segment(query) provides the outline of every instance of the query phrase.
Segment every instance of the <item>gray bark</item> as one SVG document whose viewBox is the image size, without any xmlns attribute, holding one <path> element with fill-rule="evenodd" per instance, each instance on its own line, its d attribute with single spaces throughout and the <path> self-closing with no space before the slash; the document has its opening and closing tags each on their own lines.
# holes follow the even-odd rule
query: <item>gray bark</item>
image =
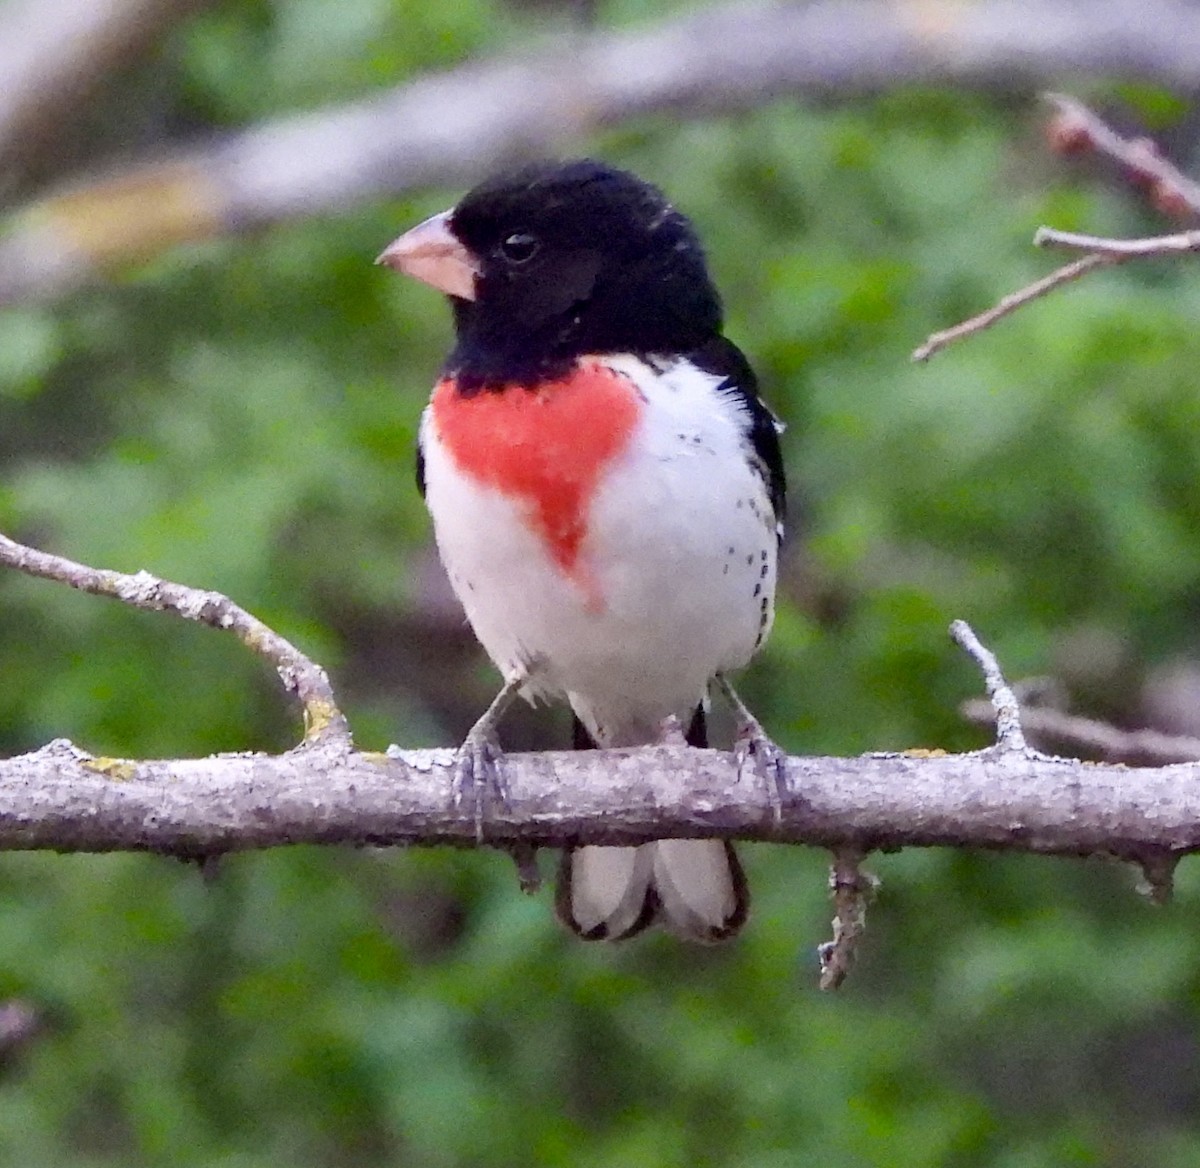
<svg viewBox="0 0 1200 1168">
<path fill-rule="evenodd" d="M 920 846 L 980 847 L 1068 855 L 1108 855 L 1143 861 L 1200 849 L 1200 763 L 1141 769 L 1093 764 L 998 748 L 962 755 L 921 752 L 865 755 L 856 758 L 794 757 L 787 763 L 792 795 L 776 823 L 763 785 L 746 775 L 740 782 L 731 754 L 660 746 L 635 750 L 510 755 L 503 762 L 509 805 L 488 807 L 484 838 L 491 844 L 631 843 L 662 837 L 723 837 L 870 850 Z M 395 751 L 395 757 L 357 752 L 334 740 L 311 744 L 281 756 L 242 754 L 160 762 L 95 759 L 61 739 L 34 753 L 0 762 L 0 848 L 72 851 L 147 850 L 190 857 L 298 843 L 474 845 L 474 809 L 452 799 L 453 750 Z"/>
</svg>

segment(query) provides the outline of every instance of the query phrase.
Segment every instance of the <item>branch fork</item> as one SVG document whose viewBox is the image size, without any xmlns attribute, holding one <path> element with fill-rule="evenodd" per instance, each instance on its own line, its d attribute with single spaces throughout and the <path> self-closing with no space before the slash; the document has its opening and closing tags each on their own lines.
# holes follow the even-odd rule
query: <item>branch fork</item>
<svg viewBox="0 0 1200 1168">
<path fill-rule="evenodd" d="M 303 710 L 306 742 L 338 741 L 350 747 L 349 725 L 339 708 L 326 672 L 287 640 L 221 593 L 166 581 L 144 570 L 131 574 L 95 568 L 21 544 L 0 533 L 0 562 L 36 577 L 57 581 L 83 592 L 112 598 L 136 608 L 154 612 L 170 612 L 187 620 L 232 632 L 246 647 L 273 667 L 287 690 L 299 697 Z"/>
<path fill-rule="evenodd" d="M 1097 270 L 1137 259 L 1200 253 L 1200 229 L 1139 239 L 1118 239 L 1063 231 L 1042 225 L 1034 235 L 1034 246 L 1079 251 L 1086 253 L 1042 278 L 1002 298 L 996 305 L 951 327 L 933 333 L 910 354 L 913 362 L 924 362 L 953 343 L 981 332 L 1028 304 Z M 1052 149 L 1061 154 L 1092 152 L 1116 162 L 1125 177 L 1146 194 L 1156 209 L 1175 218 L 1200 219 L 1200 186 L 1168 161 L 1148 138 L 1124 138 L 1083 104 L 1062 94 L 1044 94 L 1044 98 L 1055 111 L 1047 134 Z"/>
</svg>

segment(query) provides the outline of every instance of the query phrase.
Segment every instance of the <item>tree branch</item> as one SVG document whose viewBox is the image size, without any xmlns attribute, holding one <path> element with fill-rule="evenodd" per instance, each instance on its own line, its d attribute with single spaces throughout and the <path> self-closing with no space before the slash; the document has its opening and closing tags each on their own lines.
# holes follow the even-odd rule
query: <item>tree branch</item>
<svg viewBox="0 0 1200 1168">
<path fill-rule="evenodd" d="M 509 785 L 509 806 L 489 811 L 484 838 L 491 845 L 531 844 L 552 847 L 574 842 L 631 844 L 667 837 L 746 839 L 865 851 L 934 846 L 990 848 L 1071 856 L 1107 855 L 1143 862 L 1146 857 L 1200 851 L 1200 763 L 1141 769 L 1073 761 L 992 748 L 960 756 L 927 751 L 871 754 L 856 758 L 792 757 L 786 763 L 793 796 L 776 822 L 765 793 L 739 784 L 732 754 L 675 746 L 621 750 L 508 755 L 502 763 Z M 62 739 L 33 753 L 0 762 L 0 849 L 79 851 L 143 850 L 192 857 L 300 843 L 475 845 L 473 809 L 453 806 L 451 787 L 456 756 L 453 750 L 391 751 L 386 755 L 343 750 L 335 743 L 310 744 L 280 756 L 238 754 L 186 760 L 135 761 L 92 757 Z"/>
<path fill-rule="evenodd" d="M 230 631 L 276 668 L 286 687 L 302 696 L 310 729 L 303 744 L 285 755 L 225 754 L 202 759 L 144 761 L 94 757 L 62 738 L 24 756 L 0 762 L 0 850 L 146 851 L 199 861 L 207 877 L 225 853 L 292 844 L 423 845 L 496 846 L 515 858 L 522 889 L 538 887 L 536 848 L 592 844 L 636 844 L 663 838 L 724 838 L 819 845 L 832 850 L 833 940 L 820 946 L 821 989 L 839 989 L 852 967 L 865 926 L 866 903 L 878 882 L 860 868 L 868 852 L 918 846 L 982 847 L 1077 856 L 1101 855 L 1134 861 L 1143 873 L 1142 888 L 1156 904 L 1169 900 L 1178 858 L 1200 848 L 1200 764 L 1140 770 L 1086 764 L 1042 755 L 1025 745 L 1018 702 L 993 656 L 964 621 L 952 622 L 950 635 L 981 667 L 998 728 L 996 746 L 957 757 L 929 750 L 839 758 L 786 757 L 781 793 L 742 784 L 736 755 L 682 745 L 500 756 L 504 800 L 485 809 L 456 797 L 461 759 L 455 750 L 356 752 L 322 669 L 227 598 L 155 578 L 98 570 L 0 538 L 0 563 L 141 608 L 168 612 Z"/>
<path fill-rule="evenodd" d="M 1169 256 L 1200 251 L 1200 229 L 1130 241 L 1068 232 L 1041 225 L 1033 237 L 1035 246 L 1084 250 L 1087 254 L 1001 299 L 996 305 L 945 330 L 933 333 L 910 354 L 913 362 L 923 362 L 954 342 L 986 330 L 1021 307 L 1100 268 L 1139 258 Z M 1154 143 L 1147 138 L 1126 139 L 1081 103 L 1060 94 L 1045 94 L 1045 98 L 1057 111 L 1047 130 L 1050 143 L 1057 152 L 1071 155 L 1091 150 L 1119 163 L 1128 178 L 1148 194 L 1156 209 L 1177 217 L 1200 216 L 1200 184 L 1193 182 L 1160 153 Z"/>
<path fill-rule="evenodd" d="M 1073 155 L 1095 153 L 1118 164 L 1124 177 L 1146 192 L 1154 206 L 1163 213 L 1179 217 L 1200 216 L 1200 185 L 1181 171 L 1162 154 L 1152 139 L 1146 137 L 1128 138 L 1118 133 L 1082 103 L 1066 95 L 1048 92 L 1042 96 L 1055 112 L 1047 131 L 1050 144 L 1058 153 Z"/>
<path fill-rule="evenodd" d="M 0 246 L 0 303 L 67 292 L 111 267 L 153 255 L 165 248 L 295 217 L 329 213 L 366 200 L 428 185 L 461 186 L 506 161 L 561 149 L 587 132 L 655 112 L 697 119 L 766 103 L 783 95 L 863 92 L 916 80 L 964 85 L 1030 84 L 1074 70 L 1120 76 L 1131 73 L 1187 88 L 1200 83 L 1200 55 L 1191 7 L 1173 0 L 1098 0 L 1084 7 L 1064 0 L 991 0 L 980 4 L 924 6 L 865 0 L 823 0 L 805 5 L 777 2 L 724 4 L 632 32 L 601 33 L 550 42 L 540 52 L 503 57 L 424 77 L 368 100 L 268 122 L 49 196 L 14 219 Z"/>
<path fill-rule="evenodd" d="M 952 757 L 929 751 L 871 754 L 855 759 L 793 757 L 785 760 L 788 796 L 778 809 L 764 792 L 741 785 L 733 755 L 683 746 L 506 756 L 501 760 L 509 802 L 483 820 L 485 842 L 511 850 L 576 843 L 637 843 L 665 837 L 752 839 L 823 846 L 846 857 L 909 846 L 987 847 L 1071 855 L 1114 854 L 1161 870 L 1166 859 L 1200 848 L 1200 764 L 1138 770 L 1048 758 L 1024 747 L 1015 698 L 992 655 L 964 622 L 955 621 L 950 633 L 980 665 L 1002 730 L 995 748 Z M 233 754 L 201 759 L 144 761 L 94 757 L 61 739 L 31 754 L 0 762 L 0 848 L 72 851 L 142 850 L 202 858 L 232 851 L 300 843 L 471 845 L 477 841 L 475 810 L 453 799 L 457 752 L 389 750 L 388 755 L 356 752 L 323 670 L 275 633 L 221 595 L 163 581 L 143 572 L 131 575 L 95 569 L 0 538 L 0 563 L 144 609 L 164 611 L 234 632 L 245 645 L 275 666 L 286 687 L 302 697 L 311 724 L 305 743 L 285 755 Z"/>
<path fill-rule="evenodd" d="M 1110 259 L 1158 257 L 1200 251 L 1200 229 L 1175 234 L 1135 239 L 1117 239 L 1063 231 L 1043 226 L 1034 235 L 1034 246 L 1088 251 Z"/>
<path fill-rule="evenodd" d="M 866 906 L 878 887 L 878 879 L 861 869 L 862 854 L 852 847 L 835 848 L 830 874 L 830 887 L 835 907 L 835 915 L 832 922 L 833 940 L 817 947 L 821 968 L 819 988 L 825 992 L 839 989 L 847 977 L 857 957 L 857 949 L 866 928 Z"/>
<path fill-rule="evenodd" d="M 1064 284 L 1075 281 L 1095 269 L 1118 261 L 1112 255 L 1090 254 L 1057 269 L 1047 276 L 1003 297 L 996 305 L 952 327 L 932 333 L 926 341 L 913 351 L 911 358 L 914 362 L 924 362 L 947 346 L 959 340 L 985 330 L 1025 305 L 1048 294 Z"/>
<path fill-rule="evenodd" d="M 1200 739 L 1148 729 L 1124 730 L 1106 723 L 1051 708 L 1026 705 L 1021 713 L 1022 723 L 1029 735 L 1037 741 L 1052 743 L 1069 750 L 1097 756 L 1108 762 L 1152 766 L 1200 760 Z M 960 712 L 969 721 L 980 726 L 995 726 L 997 713 L 991 703 L 981 699 L 970 699 L 960 705 Z"/>
<path fill-rule="evenodd" d="M 202 6 L 205 0 L 8 0 L 0 10 L 0 177 L 1 187 L 17 161 L 72 120 L 73 111 L 107 75 L 154 44 L 168 28 Z"/>
<path fill-rule="evenodd" d="M 0 533 L 0 562 L 34 576 L 61 582 L 83 592 L 111 597 L 131 606 L 149 611 L 171 612 L 184 618 L 232 632 L 244 645 L 275 668 L 286 690 L 295 693 L 303 704 L 306 740 L 334 740 L 346 748 L 349 744 L 349 727 L 335 700 L 329 681 L 323 669 L 274 631 L 220 593 L 192 588 L 160 579 L 143 570 L 133 575 L 97 569 L 17 543 Z"/>
<path fill-rule="evenodd" d="M 1005 751 L 1024 752 L 1028 750 L 1021 724 L 1021 713 L 1016 696 L 1004 678 L 997 660 L 993 653 L 981 643 L 974 631 L 966 621 L 954 620 L 949 628 L 951 637 L 975 662 L 981 670 L 992 707 L 997 734 L 997 748 Z"/>
</svg>

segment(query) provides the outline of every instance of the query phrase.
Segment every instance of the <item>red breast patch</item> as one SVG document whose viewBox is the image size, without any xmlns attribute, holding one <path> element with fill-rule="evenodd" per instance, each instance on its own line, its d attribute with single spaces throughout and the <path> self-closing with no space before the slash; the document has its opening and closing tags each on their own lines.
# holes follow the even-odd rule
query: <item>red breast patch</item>
<svg viewBox="0 0 1200 1168">
<path fill-rule="evenodd" d="M 439 382 L 432 398 L 432 414 L 440 439 L 459 469 L 479 482 L 528 503 L 530 525 L 544 541 L 554 562 L 587 591 L 589 608 L 604 605 L 579 557 L 592 499 L 605 470 L 627 445 L 641 410 L 641 397 L 629 378 L 597 362 L 578 365 L 567 377 L 531 388 L 519 385 L 462 396 L 451 379 Z"/>
</svg>

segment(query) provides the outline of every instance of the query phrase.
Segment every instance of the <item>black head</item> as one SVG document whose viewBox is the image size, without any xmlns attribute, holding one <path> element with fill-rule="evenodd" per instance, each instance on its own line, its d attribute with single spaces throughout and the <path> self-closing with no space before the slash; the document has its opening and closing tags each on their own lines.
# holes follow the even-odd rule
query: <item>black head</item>
<svg viewBox="0 0 1200 1168">
<path fill-rule="evenodd" d="M 447 366 L 464 387 L 528 381 L 562 372 L 579 355 L 624 352 L 642 355 L 689 352 L 720 334 L 721 310 L 695 230 L 658 189 L 629 173 L 592 160 L 536 165 L 486 181 L 467 194 L 453 210 L 412 230 L 380 258 L 451 293 L 458 339 Z M 428 260 L 423 267 L 411 260 L 417 252 Z M 435 224 L 440 242 L 432 243 Z"/>
</svg>

